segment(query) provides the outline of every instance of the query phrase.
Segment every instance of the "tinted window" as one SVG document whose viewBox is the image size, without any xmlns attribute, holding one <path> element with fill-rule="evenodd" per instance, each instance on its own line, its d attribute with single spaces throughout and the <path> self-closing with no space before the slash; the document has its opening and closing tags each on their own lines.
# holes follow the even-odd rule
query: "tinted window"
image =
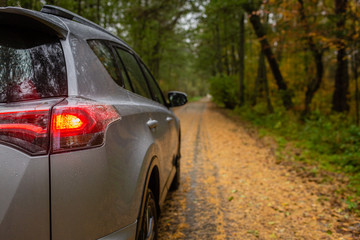
<svg viewBox="0 0 360 240">
<path fill-rule="evenodd" d="M 160 103 L 165 105 L 165 102 L 161 91 L 151 74 L 147 68 L 142 62 L 141 64 L 146 77 L 147 78 L 152 92 L 154 96 L 154 100 Z"/>
<path fill-rule="evenodd" d="M 117 53 L 116 55 L 117 59 L 119 63 L 121 70 L 122 68 L 121 72 L 121 76 L 122 76 L 125 88 L 131 91 L 133 91 L 133 89 L 131 85 L 131 83 L 128 76 L 127 77 L 126 71 L 122 70 L 125 69 L 124 63 L 122 61 L 118 55 Z"/>
<path fill-rule="evenodd" d="M 0 25 L 1 36 L 0 39 L 0 102 L 10 102 L 43 98 L 67 95 L 67 86 L 65 61 L 61 45 L 57 38 L 44 33 L 32 30 L 31 32 L 24 29 L 20 29 L 15 27 L 9 27 L 4 25 Z"/>
<path fill-rule="evenodd" d="M 105 68 L 114 81 L 121 86 L 123 86 L 120 76 L 119 71 L 120 69 L 117 68 L 117 64 L 113 54 L 112 53 L 111 49 L 104 43 L 100 41 L 96 40 L 91 40 L 87 42 L 91 48 Z"/>
<path fill-rule="evenodd" d="M 134 56 L 127 52 L 121 49 L 117 48 L 117 52 L 119 53 L 121 59 L 124 64 L 131 81 L 135 93 L 151 99 L 151 95 L 147 85 L 146 79 L 145 79 L 143 74 Z"/>
</svg>

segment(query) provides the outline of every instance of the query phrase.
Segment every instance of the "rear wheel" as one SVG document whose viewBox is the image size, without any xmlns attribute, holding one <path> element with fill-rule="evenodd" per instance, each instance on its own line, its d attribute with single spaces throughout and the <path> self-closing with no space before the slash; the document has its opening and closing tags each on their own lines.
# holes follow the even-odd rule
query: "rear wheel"
<svg viewBox="0 0 360 240">
<path fill-rule="evenodd" d="M 157 227 L 158 223 L 157 212 L 156 202 L 153 193 L 151 189 L 147 189 L 145 201 L 144 208 L 142 215 L 141 217 L 140 215 L 141 226 L 139 234 L 138 240 L 153 240 L 157 239 Z"/>
</svg>

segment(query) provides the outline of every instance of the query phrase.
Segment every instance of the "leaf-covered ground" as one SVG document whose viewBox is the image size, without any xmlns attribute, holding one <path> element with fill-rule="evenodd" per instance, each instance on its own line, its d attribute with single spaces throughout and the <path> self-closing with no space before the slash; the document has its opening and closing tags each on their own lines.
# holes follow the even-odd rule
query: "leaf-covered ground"
<svg viewBox="0 0 360 240">
<path fill-rule="evenodd" d="M 337 239 L 360 239 L 360 220 L 357 216 L 346 210 L 347 206 L 335 193 L 342 183 L 336 181 L 321 183 L 295 173 L 294 168 L 290 166 L 278 163 L 270 147 L 261 143 L 240 124 L 225 116 L 212 104 L 205 99 L 199 102 L 191 103 L 175 111 L 181 120 L 182 132 L 181 188 L 175 192 L 170 193 L 167 199 L 160 219 L 159 230 L 159 239 Z"/>
</svg>

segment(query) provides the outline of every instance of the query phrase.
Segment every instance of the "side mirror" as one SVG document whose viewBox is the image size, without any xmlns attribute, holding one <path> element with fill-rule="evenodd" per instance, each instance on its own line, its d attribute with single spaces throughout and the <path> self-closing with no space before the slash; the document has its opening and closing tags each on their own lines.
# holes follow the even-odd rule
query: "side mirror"
<svg viewBox="0 0 360 240">
<path fill-rule="evenodd" d="M 187 103 L 187 95 L 184 93 L 176 91 L 171 91 L 169 92 L 168 93 L 168 98 L 170 103 L 170 107 L 174 107 L 181 106 Z"/>
</svg>

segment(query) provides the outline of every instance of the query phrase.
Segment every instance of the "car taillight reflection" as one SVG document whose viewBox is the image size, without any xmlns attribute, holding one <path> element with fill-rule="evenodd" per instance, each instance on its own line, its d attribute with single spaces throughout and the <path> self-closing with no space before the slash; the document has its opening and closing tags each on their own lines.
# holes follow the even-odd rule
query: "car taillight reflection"
<svg viewBox="0 0 360 240">
<path fill-rule="evenodd" d="M 66 151 L 98 146 L 104 144 L 105 131 L 108 125 L 114 121 L 121 118 L 118 113 L 111 105 L 104 105 L 85 100 L 73 99 L 67 99 L 54 107 L 50 118 L 51 106 L 37 110 L 36 109 L 28 110 L 22 108 L 16 111 L 0 111 L 0 142 L 14 146 L 32 155 L 39 155 L 48 153 L 51 141 L 51 152 L 57 152 Z"/>
</svg>

